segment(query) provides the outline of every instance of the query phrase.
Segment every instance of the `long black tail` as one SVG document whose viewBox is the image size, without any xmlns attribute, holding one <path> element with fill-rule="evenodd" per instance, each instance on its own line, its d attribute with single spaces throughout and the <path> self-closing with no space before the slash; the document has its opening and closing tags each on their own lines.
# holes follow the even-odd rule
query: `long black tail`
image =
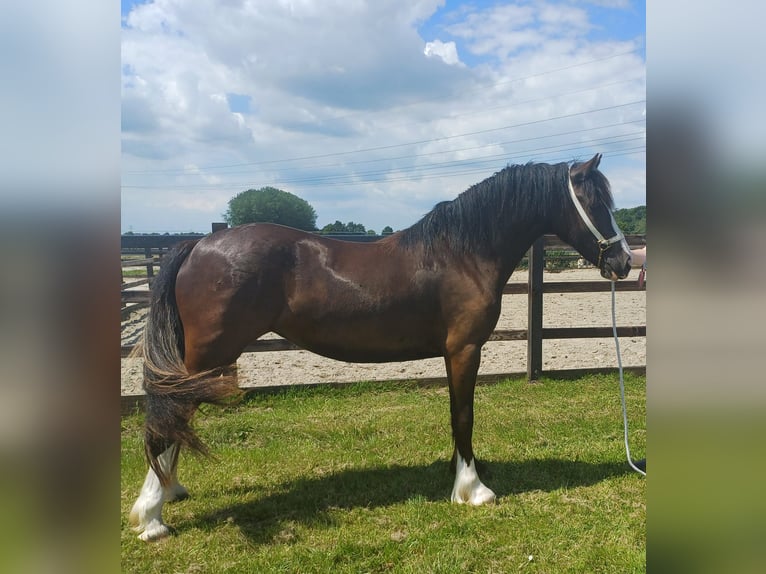
<svg viewBox="0 0 766 574">
<path fill-rule="evenodd" d="M 190 425 L 191 418 L 197 407 L 204 402 L 218 404 L 239 393 L 235 377 L 223 375 L 223 368 L 190 374 L 184 364 L 184 333 L 175 298 L 176 276 L 182 264 L 198 241 L 187 241 L 179 244 L 163 257 L 160 271 L 153 282 L 150 306 L 143 337 L 133 354 L 144 360 L 144 387 L 146 395 L 145 449 L 148 462 L 164 486 L 171 480 L 167 470 L 162 468 L 157 457 L 174 443 L 185 446 L 202 453 L 207 453 L 207 449 Z"/>
</svg>

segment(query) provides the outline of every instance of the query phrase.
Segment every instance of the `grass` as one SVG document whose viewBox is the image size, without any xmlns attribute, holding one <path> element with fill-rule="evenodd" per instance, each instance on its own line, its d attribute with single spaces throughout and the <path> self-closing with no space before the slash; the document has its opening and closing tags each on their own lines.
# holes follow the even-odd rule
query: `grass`
<svg viewBox="0 0 766 574">
<path fill-rule="evenodd" d="M 599 375 L 567 381 L 545 379 L 533 386 L 520 379 L 477 388 L 474 442 L 478 458 L 486 465 L 481 478 L 500 497 L 496 505 L 474 508 L 449 503 L 453 477 L 447 468 L 452 449 L 448 420 L 449 398 L 445 388 L 420 388 L 412 384 L 360 384 L 341 389 L 327 388 L 290 390 L 276 395 L 256 396 L 239 406 L 222 409 L 205 406 L 195 424 L 215 455 L 215 460 L 183 455 L 178 475 L 193 497 L 164 507 L 165 521 L 177 528 L 177 535 L 151 545 L 140 541 L 127 525 L 127 515 L 147 472 L 142 452 L 142 416 L 125 417 L 122 422 L 122 568 L 123 572 L 302 572 L 645 572 L 645 479 L 629 470 L 625 461 L 617 376 Z M 645 457 L 645 377 L 627 374 L 626 379 L 633 456 Z"/>
<path fill-rule="evenodd" d="M 147 273 L 146 269 L 134 269 L 128 268 L 122 270 L 122 277 L 139 278 L 147 278 Z"/>
</svg>

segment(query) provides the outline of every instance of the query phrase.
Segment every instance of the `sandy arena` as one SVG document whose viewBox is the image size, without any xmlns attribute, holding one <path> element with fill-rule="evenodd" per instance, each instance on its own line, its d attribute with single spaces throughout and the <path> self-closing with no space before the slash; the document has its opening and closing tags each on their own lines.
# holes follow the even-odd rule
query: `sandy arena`
<svg viewBox="0 0 766 574">
<path fill-rule="evenodd" d="M 444 360 L 440 358 L 400 363 L 364 364 L 345 363 L 322 357 L 306 351 L 245 353 L 237 362 L 240 385 L 244 387 L 403 379 L 445 376 Z M 564 327 L 611 326 L 611 293 L 588 293 L 544 294 L 543 327 Z M 543 370 L 606 367 L 617 367 L 617 360 L 613 338 L 595 339 L 545 340 L 543 344 Z M 526 371 L 526 341 L 488 342 L 483 349 L 480 375 Z M 617 326 L 646 325 L 646 291 L 616 293 Z M 527 297 L 523 295 L 505 295 L 497 329 L 526 329 Z M 121 379 L 121 395 L 142 394 L 140 360 L 122 358 Z M 623 366 L 646 366 L 646 339 L 642 337 L 620 338 Z M 145 309 L 135 313 L 122 323 L 122 345 L 134 344 L 143 329 Z M 545 274 L 545 281 L 580 281 L 601 279 L 598 271 L 591 268 Z M 527 282 L 527 271 L 516 271 L 511 278 L 510 282 Z M 633 269 L 624 281 L 637 281 L 638 271 Z"/>
</svg>

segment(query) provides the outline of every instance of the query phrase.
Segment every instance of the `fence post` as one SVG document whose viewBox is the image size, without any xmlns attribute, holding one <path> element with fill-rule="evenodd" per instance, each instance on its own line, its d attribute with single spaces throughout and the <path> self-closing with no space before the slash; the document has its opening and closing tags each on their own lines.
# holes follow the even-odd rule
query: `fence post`
<svg viewBox="0 0 766 574">
<path fill-rule="evenodd" d="M 151 280 L 154 276 L 153 262 L 151 262 L 146 265 L 147 278 Z M 152 254 L 151 247 L 145 247 L 144 254 L 146 259 L 150 259 L 153 257 Z"/>
<path fill-rule="evenodd" d="M 540 377 L 542 370 L 542 348 L 543 308 L 543 277 L 545 250 L 545 237 L 540 237 L 533 245 L 529 252 L 528 267 L 529 271 L 528 282 L 528 314 L 527 337 L 527 377 L 529 382 L 534 381 Z"/>
</svg>

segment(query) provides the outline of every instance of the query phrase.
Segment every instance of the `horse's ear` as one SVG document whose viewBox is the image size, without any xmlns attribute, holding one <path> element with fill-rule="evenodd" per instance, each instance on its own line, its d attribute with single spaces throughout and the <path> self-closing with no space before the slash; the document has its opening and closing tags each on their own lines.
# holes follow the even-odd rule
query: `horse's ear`
<svg viewBox="0 0 766 574">
<path fill-rule="evenodd" d="M 574 167 L 570 171 L 570 176 L 574 182 L 579 183 L 593 171 L 597 169 L 600 163 L 603 154 L 597 153 L 592 159 Z"/>
</svg>

